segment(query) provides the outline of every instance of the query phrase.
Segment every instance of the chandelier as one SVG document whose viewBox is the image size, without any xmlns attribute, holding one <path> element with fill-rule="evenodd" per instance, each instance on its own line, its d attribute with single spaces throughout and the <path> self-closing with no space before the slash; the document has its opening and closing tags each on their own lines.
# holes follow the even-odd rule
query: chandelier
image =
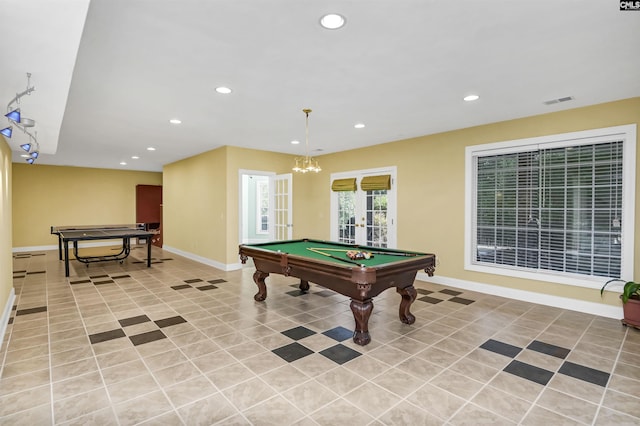
<svg viewBox="0 0 640 426">
<path fill-rule="evenodd" d="M 306 135 L 306 151 L 304 157 L 299 157 L 295 158 L 295 164 L 292 170 L 299 173 L 315 172 L 317 173 L 321 171 L 318 161 L 313 158 L 309 156 L 309 113 L 313 111 L 310 109 L 302 109 L 306 116 L 306 123 L 305 127 Z"/>
</svg>

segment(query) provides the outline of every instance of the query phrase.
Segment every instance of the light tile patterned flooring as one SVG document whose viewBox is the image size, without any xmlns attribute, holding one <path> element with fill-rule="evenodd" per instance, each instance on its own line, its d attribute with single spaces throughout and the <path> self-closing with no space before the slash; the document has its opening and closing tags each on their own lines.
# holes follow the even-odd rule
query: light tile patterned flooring
<svg viewBox="0 0 640 426">
<path fill-rule="evenodd" d="M 640 425 L 640 331 L 624 327 L 615 320 L 455 289 L 417 281 L 418 297 L 411 309 L 417 320 L 409 327 L 396 318 L 400 297 L 392 288 L 375 299 L 370 325 L 372 343 L 362 348 L 350 341 L 353 319 L 347 298 L 312 284 L 310 294 L 300 295 L 294 279 L 272 274 L 268 279 L 268 299 L 264 302 L 254 302 L 253 267 L 227 273 L 154 248 L 152 268 L 143 266 L 144 249 L 135 249 L 123 264 L 112 262 L 86 266 L 73 262 L 68 280 L 56 250 L 14 255 L 14 278 L 17 300 L 1 347 L 0 424 L 149 425 L 439 425 L 479 424 L 520 425 Z"/>
</svg>

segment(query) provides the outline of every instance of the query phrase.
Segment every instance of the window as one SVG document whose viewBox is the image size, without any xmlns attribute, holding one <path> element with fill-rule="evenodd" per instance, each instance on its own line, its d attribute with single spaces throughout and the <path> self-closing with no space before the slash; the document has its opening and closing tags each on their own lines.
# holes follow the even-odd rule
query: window
<svg viewBox="0 0 640 426">
<path fill-rule="evenodd" d="M 465 267 L 471 270 L 585 286 L 600 287 L 606 278 L 632 277 L 633 267 L 635 176 L 635 125 L 531 139 L 467 147 L 467 225 Z"/>
</svg>

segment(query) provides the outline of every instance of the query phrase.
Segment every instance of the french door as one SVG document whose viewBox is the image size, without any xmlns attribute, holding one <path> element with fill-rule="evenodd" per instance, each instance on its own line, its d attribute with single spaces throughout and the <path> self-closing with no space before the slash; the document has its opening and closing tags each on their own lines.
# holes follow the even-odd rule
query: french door
<svg viewBox="0 0 640 426">
<path fill-rule="evenodd" d="M 271 228 L 271 240 L 288 240 L 292 239 L 292 174 L 288 174 L 278 175 L 273 177 L 271 186 L 272 202 L 272 210 L 271 208 L 272 220 L 269 222 L 275 224 Z"/>
<path fill-rule="evenodd" d="M 396 215 L 395 168 L 390 168 L 358 171 L 331 175 L 332 189 L 331 211 L 332 216 L 331 225 L 332 229 L 331 236 L 332 240 L 350 244 L 365 245 L 375 247 L 396 247 Z M 337 181 L 350 182 L 345 186 L 335 185 Z"/>
</svg>

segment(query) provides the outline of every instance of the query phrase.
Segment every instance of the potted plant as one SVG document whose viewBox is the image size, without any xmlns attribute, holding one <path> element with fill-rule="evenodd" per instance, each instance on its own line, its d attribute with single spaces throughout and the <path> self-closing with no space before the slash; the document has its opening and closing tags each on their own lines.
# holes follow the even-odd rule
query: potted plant
<svg viewBox="0 0 640 426">
<path fill-rule="evenodd" d="M 608 284 L 615 282 L 619 282 L 624 283 L 623 291 L 620 297 L 623 303 L 623 318 L 622 323 L 640 329 L 640 283 L 632 281 L 626 281 L 619 279 L 611 279 L 604 284 L 600 291 L 602 297 L 604 291 Z"/>
</svg>

